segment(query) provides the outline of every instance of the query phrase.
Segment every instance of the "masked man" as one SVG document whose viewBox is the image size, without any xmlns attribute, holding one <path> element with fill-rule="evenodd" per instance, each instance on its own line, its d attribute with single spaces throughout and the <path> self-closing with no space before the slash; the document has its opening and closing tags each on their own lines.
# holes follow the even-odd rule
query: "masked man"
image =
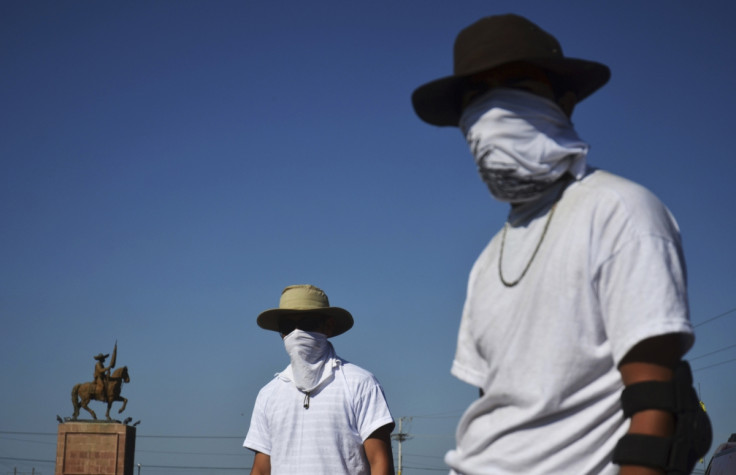
<svg viewBox="0 0 736 475">
<path fill-rule="evenodd" d="M 432 125 L 458 127 L 467 141 L 481 177 L 495 198 L 511 205 L 507 221 L 482 252 L 471 270 L 451 374 L 480 389 L 481 397 L 465 411 L 456 432 L 457 445 L 444 459 L 456 474 L 541 474 L 688 473 L 710 444 L 710 427 L 693 390 L 689 366 L 680 360 L 695 340 L 688 314 L 685 266 L 678 227 L 670 212 L 650 191 L 628 180 L 587 166 L 588 144 L 578 136 L 570 119 L 574 106 L 609 81 L 610 71 L 604 64 L 565 57 L 557 40 L 527 19 L 514 15 L 485 17 L 460 32 L 454 45 L 454 74 L 419 87 L 411 97 L 418 117 Z"/>
<path fill-rule="evenodd" d="M 279 308 L 268 310 L 258 315 L 257 322 L 260 327 L 280 333 L 291 363 L 258 393 L 244 446 L 256 452 L 251 474 L 394 474 L 390 436 L 394 425 L 381 385 L 371 373 L 337 356 L 329 338 L 342 334 L 353 326 L 353 316 L 340 307 L 330 307 L 326 294 L 318 288 L 310 285 L 287 286 L 281 295 Z"/>
</svg>

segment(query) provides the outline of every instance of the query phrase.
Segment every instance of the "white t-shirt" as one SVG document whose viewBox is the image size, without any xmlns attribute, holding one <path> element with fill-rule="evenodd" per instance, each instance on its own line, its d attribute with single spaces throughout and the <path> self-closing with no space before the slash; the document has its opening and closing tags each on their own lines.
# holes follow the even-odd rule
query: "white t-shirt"
<svg viewBox="0 0 736 475">
<path fill-rule="evenodd" d="M 600 170 L 591 170 L 581 181 L 571 183 L 559 201 L 542 243 L 526 275 L 514 287 L 506 287 L 499 279 L 499 256 L 502 232 L 496 235 L 478 258 L 471 271 L 452 372 L 458 379 L 483 389 L 485 395 L 471 405 L 461 419 L 457 431 L 457 448 L 447 453 L 445 460 L 458 474 L 618 474 L 618 467 L 610 462 L 613 448 L 629 427 L 620 410 L 620 393 L 623 387 L 617 365 L 631 348 L 646 338 L 669 333 L 681 333 L 686 350 L 694 343 L 688 312 L 685 268 L 677 225 L 669 212 L 653 194 L 633 182 Z M 502 261 L 504 278 L 508 283 L 519 277 L 540 241 L 556 191 L 539 202 L 525 205 L 510 214 Z"/>
<path fill-rule="evenodd" d="M 285 474 L 370 474 L 370 469 L 362 443 L 379 427 L 394 423 L 380 384 L 371 373 L 337 357 L 334 373 L 325 383 L 310 394 L 308 410 L 304 408 L 305 394 L 297 389 L 289 378 L 288 371 L 281 372 L 258 393 L 248 433 L 244 442 L 245 447 L 269 455 L 272 475 Z"/>
</svg>

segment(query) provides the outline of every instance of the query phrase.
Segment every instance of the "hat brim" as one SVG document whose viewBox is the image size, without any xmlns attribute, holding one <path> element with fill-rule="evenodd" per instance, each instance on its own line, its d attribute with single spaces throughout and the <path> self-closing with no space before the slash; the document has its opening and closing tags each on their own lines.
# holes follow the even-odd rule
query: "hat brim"
<svg viewBox="0 0 736 475">
<path fill-rule="evenodd" d="M 457 126 L 462 112 L 462 98 L 470 83 L 468 79 L 475 74 L 502 68 L 511 64 L 528 64 L 536 66 L 553 75 L 555 80 L 567 89 L 575 93 L 578 103 L 607 83 L 610 78 L 610 69 L 601 63 L 573 58 L 541 58 L 503 64 L 486 69 L 463 75 L 453 75 L 432 81 L 417 88 L 412 95 L 412 104 L 417 115 L 424 121 L 430 124 L 440 126 Z"/>
<path fill-rule="evenodd" d="M 279 320 L 282 316 L 293 315 L 308 315 L 329 317 L 333 318 L 334 324 L 334 332 L 331 337 L 337 336 L 348 331 L 353 326 L 354 322 L 352 315 L 347 310 L 337 307 L 325 307 L 327 308 L 305 309 L 287 309 L 277 308 L 264 311 L 257 318 L 257 324 L 264 329 L 279 332 Z"/>
</svg>

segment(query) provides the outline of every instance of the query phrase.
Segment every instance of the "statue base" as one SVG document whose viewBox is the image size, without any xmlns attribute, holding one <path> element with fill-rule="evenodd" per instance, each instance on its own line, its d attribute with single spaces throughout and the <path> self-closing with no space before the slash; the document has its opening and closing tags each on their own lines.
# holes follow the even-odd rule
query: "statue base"
<svg viewBox="0 0 736 475">
<path fill-rule="evenodd" d="M 136 428 L 119 423 L 109 422 L 74 421 L 59 424 L 58 430 L 56 464 L 55 475 L 133 475 Z"/>
</svg>

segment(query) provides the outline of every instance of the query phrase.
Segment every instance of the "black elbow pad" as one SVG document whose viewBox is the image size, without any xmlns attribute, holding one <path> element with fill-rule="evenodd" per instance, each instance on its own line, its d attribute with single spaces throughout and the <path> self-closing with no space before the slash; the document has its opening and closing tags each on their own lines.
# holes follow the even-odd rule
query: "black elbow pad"
<svg viewBox="0 0 736 475">
<path fill-rule="evenodd" d="M 661 469 L 670 475 L 690 474 L 698 460 L 706 454 L 712 442 L 712 430 L 709 418 L 702 407 L 693 386 L 691 369 L 687 362 L 682 361 L 675 370 L 674 380 L 667 382 L 648 381 L 631 385 L 624 389 L 621 398 L 624 415 L 628 418 L 637 412 L 649 409 L 656 409 L 670 412 L 674 415 L 676 423 L 675 432 L 672 437 L 666 438 L 636 434 L 627 434 L 619 440 L 613 455 L 613 463 L 621 465 L 638 465 Z"/>
</svg>

